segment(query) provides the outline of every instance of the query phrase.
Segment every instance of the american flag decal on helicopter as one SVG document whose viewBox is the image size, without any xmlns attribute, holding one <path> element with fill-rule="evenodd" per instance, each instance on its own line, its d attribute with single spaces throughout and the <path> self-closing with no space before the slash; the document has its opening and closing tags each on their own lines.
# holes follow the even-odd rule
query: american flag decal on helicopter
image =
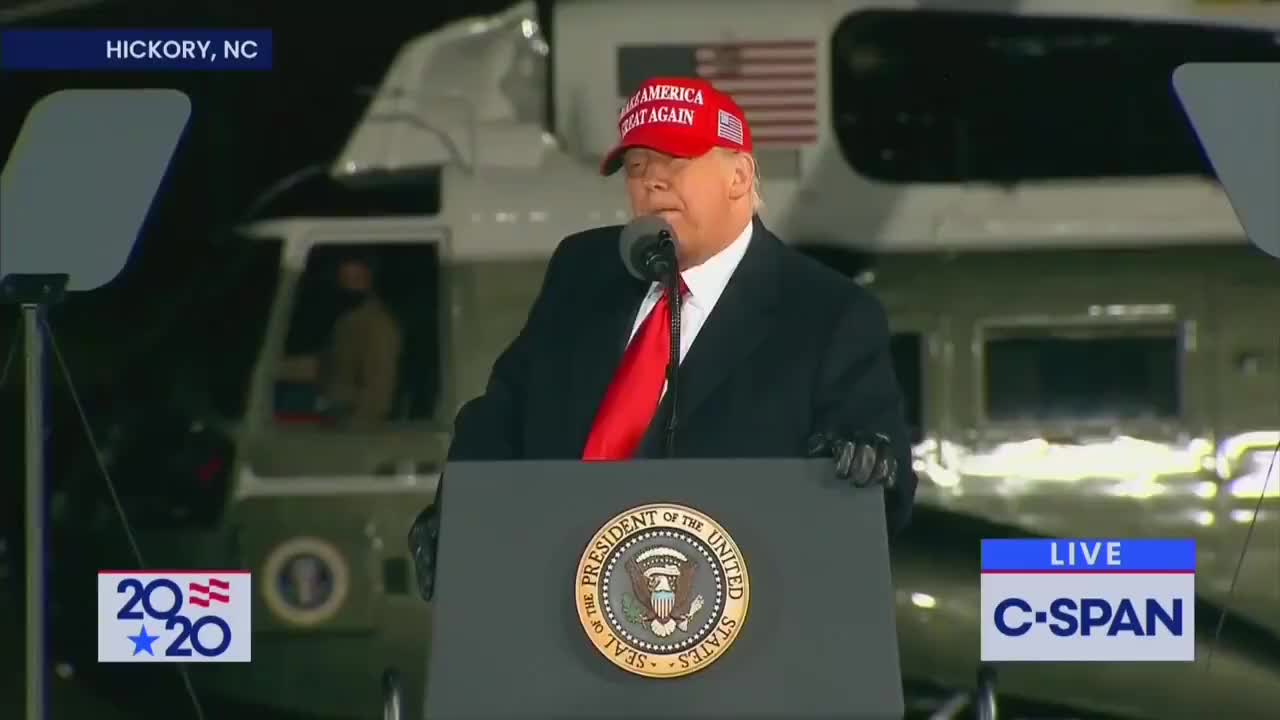
<svg viewBox="0 0 1280 720">
<path fill-rule="evenodd" d="M 817 43 L 811 40 L 721 42 L 690 45 L 636 45 L 619 47 L 617 57 L 618 91 L 620 98 L 630 97 L 648 77 L 659 76 L 701 77 L 733 96 L 745 113 L 756 145 L 790 147 L 812 143 L 817 140 Z"/>
</svg>

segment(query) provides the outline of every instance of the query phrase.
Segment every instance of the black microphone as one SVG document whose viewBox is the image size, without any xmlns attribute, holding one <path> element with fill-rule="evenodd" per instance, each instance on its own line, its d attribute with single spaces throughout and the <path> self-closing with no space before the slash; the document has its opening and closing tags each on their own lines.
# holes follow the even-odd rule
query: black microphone
<svg viewBox="0 0 1280 720">
<path fill-rule="evenodd" d="M 620 252 L 622 260 L 629 273 L 639 279 L 663 283 L 672 312 L 670 347 L 667 371 L 667 392 L 670 396 L 669 412 L 666 430 L 666 457 L 674 457 L 675 438 L 677 421 L 677 398 L 682 296 L 680 289 L 678 266 L 676 258 L 676 236 L 670 225 L 661 217 L 649 215 L 637 217 L 623 228 L 620 235 Z"/>
<path fill-rule="evenodd" d="M 660 217 L 650 215 L 637 217 L 623 228 L 620 235 L 620 253 L 624 264 L 630 274 L 639 279 L 654 282 L 667 281 L 676 270 L 675 234 L 670 225 Z"/>
</svg>

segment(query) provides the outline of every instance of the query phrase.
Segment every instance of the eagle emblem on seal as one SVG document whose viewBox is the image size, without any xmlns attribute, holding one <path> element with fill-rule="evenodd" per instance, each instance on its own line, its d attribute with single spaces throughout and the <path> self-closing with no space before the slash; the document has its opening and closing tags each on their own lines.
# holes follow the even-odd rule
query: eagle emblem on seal
<svg viewBox="0 0 1280 720">
<path fill-rule="evenodd" d="M 646 626 L 659 638 L 669 637 L 677 630 L 688 632 L 690 620 L 703 608 L 703 596 L 694 594 L 694 578 L 698 568 L 698 561 L 689 559 L 684 553 L 666 546 L 657 546 L 638 553 L 626 561 L 625 566 L 630 579 L 632 593 L 624 597 L 624 613 L 629 621 L 641 626 Z"/>
</svg>

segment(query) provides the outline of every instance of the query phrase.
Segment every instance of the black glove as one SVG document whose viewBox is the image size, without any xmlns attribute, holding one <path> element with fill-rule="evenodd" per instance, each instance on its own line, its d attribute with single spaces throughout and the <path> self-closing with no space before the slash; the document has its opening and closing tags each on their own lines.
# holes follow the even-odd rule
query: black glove
<svg viewBox="0 0 1280 720">
<path fill-rule="evenodd" d="M 823 431 L 812 436 L 809 441 L 808 457 L 830 457 L 835 459 L 837 478 L 848 480 L 856 487 L 879 485 L 891 490 L 896 484 L 898 468 L 890 438 L 879 433 L 857 434 L 850 438 Z"/>
<path fill-rule="evenodd" d="M 408 534 L 408 544 L 413 561 L 420 594 L 425 601 L 431 602 L 434 592 L 436 554 L 439 536 L 439 515 L 436 504 L 432 504 L 422 511 L 415 520 Z"/>
</svg>

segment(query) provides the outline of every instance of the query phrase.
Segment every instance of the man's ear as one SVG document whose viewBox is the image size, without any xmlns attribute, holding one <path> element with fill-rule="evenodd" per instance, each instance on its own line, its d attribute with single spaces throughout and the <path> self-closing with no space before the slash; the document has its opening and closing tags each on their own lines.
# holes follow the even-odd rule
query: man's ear
<svg viewBox="0 0 1280 720">
<path fill-rule="evenodd" d="M 756 174 L 754 157 L 745 153 L 733 153 L 729 159 L 732 170 L 730 189 L 731 197 L 735 200 L 749 195 L 752 191 Z"/>
</svg>

